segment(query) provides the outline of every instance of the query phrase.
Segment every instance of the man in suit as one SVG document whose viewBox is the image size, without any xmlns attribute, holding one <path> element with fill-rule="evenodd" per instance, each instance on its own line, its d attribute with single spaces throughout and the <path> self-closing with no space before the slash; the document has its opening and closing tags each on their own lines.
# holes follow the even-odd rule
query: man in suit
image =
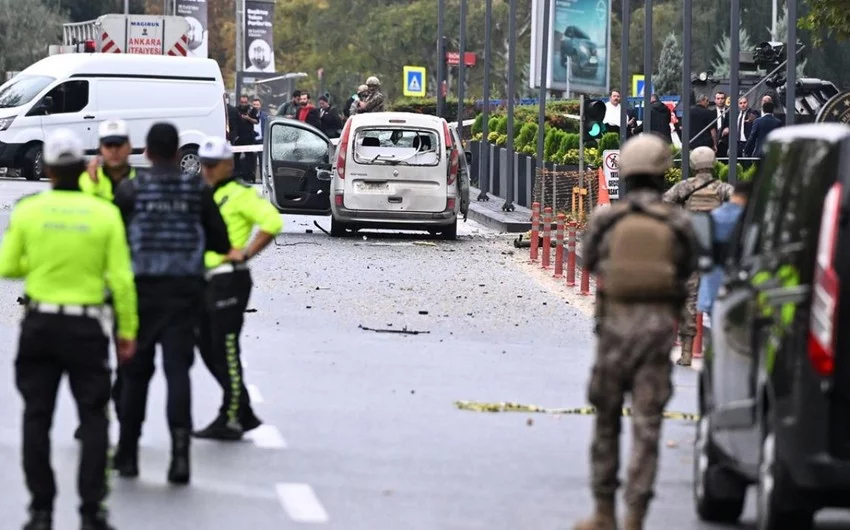
<svg viewBox="0 0 850 530">
<path fill-rule="evenodd" d="M 715 128 L 710 126 L 715 122 L 716 114 L 708 108 L 709 100 L 708 96 L 701 93 L 697 99 L 697 104 L 691 108 L 690 133 L 691 140 L 689 146 L 693 149 L 704 146 L 716 151 L 717 147 L 717 132 Z M 700 131 L 704 131 L 703 132 L 697 136 Z"/>
<path fill-rule="evenodd" d="M 782 121 L 777 118 L 773 115 L 774 109 L 774 104 L 768 101 L 762 104 L 762 116 L 755 121 L 745 146 L 745 156 L 754 157 L 761 157 L 763 146 L 770 132 L 782 126 Z"/>
<path fill-rule="evenodd" d="M 714 133 L 717 143 L 716 156 L 722 158 L 728 156 L 728 137 L 722 134 L 724 128 L 728 126 L 728 110 L 726 102 L 728 96 L 723 92 L 718 91 L 714 96 L 715 108 L 714 112 L 715 116 L 714 129 Z"/>
<path fill-rule="evenodd" d="M 738 99 L 739 113 L 737 118 L 738 124 L 738 132 L 739 136 L 738 143 L 738 155 L 743 157 L 744 148 L 752 130 L 753 124 L 758 117 L 758 113 L 754 110 L 749 108 L 749 102 L 746 96 L 743 96 Z M 729 122 L 729 113 L 724 120 L 725 127 L 721 135 L 728 139 L 730 133 Z"/>
</svg>

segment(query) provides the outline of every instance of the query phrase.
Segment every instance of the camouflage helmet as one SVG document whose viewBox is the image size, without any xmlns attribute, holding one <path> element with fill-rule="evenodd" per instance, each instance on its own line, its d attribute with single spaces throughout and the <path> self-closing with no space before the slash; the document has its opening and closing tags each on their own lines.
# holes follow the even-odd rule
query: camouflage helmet
<svg viewBox="0 0 850 530">
<path fill-rule="evenodd" d="M 620 153 L 618 166 L 620 177 L 625 178 L 640 175 L 661 175 L 671 168 L 673 163 L 671 148 L 658 136 L 651 133 L 645 133 L 628 140 L 624 145 Z"/>
<path fill-rule="evenodd" d="M 370 76 L 366 81 L 366 85 L 370 88 L 372 87 L 376 87 L 380 86 L 380 82 L 378 78 L 374 76 Z"/>
<path fill-rule="evenodd" d="M 369 87 L 368 86 L 364 84 L 365 85 L 360 85 L 357 90 L 357 94 L 361 94 L 368 91 L 369 89 Z"/>
<path fill-rule="evenodd" d="M 715 152 L 711 148 L 704 146 L 696 148 L 690 152 L 690 165 L 695 171 L 708 170 L 712 169 L 716 161 Z"/>
</svg>

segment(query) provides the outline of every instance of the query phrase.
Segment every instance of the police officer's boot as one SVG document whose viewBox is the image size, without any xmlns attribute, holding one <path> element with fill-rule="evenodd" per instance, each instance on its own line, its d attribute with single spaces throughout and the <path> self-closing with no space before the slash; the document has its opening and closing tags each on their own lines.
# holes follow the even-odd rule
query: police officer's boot
<svg viewBox="0 0 850 530">
<path fill-rule="evenodd" d="M 118 446 L 113 458 L 113 468 L 118 472 L 119 476 L 127 478 L 133 478 L 139 476 L 138 459 L 138 439 L 122 436 L 119 440 Z"/>
<path fill-rule="evenodd" d="M 52 519 L 52 514 L 50 511 L 42 510 L 30 510 L 30 520 L 23 526 L 23 530 L 53 530 Z"/>
<path fill-rule="evenodd" d="M 680 357 L 677 361 L 677 365 L 686 367 L 691 366 L 692 359 L 693 353 L 693 348 L 694 340 L 691 336 L 687 338 L 683 338 L 682 343 L 682 352 Z"/>
<path fill-rule="evenodd" d="M 628 508 L 624 522 L 624 530 L 644 530 L 644 522 L 646 515 L 648 509 L 644 506 L 636 506 Z"/>
<path fill-rule="evenodd" d="M 93 514 L 83 514 L 82 517 L 81 530 L 117 530 L 109 524 L 108 517 L 105 511 L 100 511 Z"/>
<path fill-rule="evenodd" d="M 590 517 L 579 522 L 574 526 L 574 530 L 617 530 L 616 511 L 614 499 L 596 499 L 596 508 L 594 514 Z"/>
<path fill-rule="evenodd" d="M 188 484 L 190 480 L 190 431 L 187 429 L 172 429 L 172 458 L 168 473 L 168 481 L 173 484 Z"/>
</svg>

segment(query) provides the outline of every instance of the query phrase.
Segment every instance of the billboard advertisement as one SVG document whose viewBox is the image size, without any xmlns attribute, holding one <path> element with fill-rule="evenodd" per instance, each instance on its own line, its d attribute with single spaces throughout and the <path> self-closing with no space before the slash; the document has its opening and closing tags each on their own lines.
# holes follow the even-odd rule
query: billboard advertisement
<svg viewBox="0 0 850 530">
<path fill-rule="evenodd" d="M 245 0 L 244 22 L 244 72 L 257 73 L 275 73 L 273 28 L 274 16 L 274 2 L 251 0 Z"/>
<path fill-rule="evenodd" d="M 177 0 L 176 12 L 178 16 L 185 17 L 190 27 L 188 37 L 188 52 L 186 56 L 208 58 L 208 11 L 207 0 Z"/>
<path fill-rule="evenodd" d="M 610 82 L 610 31 L 611 17 L 610 0 L 550 0 L 549 67 L 546 83 L 547 89 L 585 93 L 593 95 L 607 94 Z M 530 84 L 532 88 L 540 88 L 541 40 L 543 18 L 544 0 L 532 0 L 532 18 Z"/>
</svg>

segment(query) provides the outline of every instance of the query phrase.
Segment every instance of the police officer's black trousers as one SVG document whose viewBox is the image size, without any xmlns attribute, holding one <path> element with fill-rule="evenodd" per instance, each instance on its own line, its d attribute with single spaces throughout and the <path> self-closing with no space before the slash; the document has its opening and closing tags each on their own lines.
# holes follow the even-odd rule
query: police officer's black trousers
<svg viewBox="0 0 850 530">
<path fill-rule="evenodd" d="M 56 493 L 56 485 L 50 461 L 51 451 L 50 433 L 59 385 L 63 373 L 68 373 L 71 391 L 76 402 L 81 428 L 82 449 L 78 477 L 78 488 L 82 503 L 81 513 L 96 514 L 107 494 L 106 475 L 108 443 L 108 422 L 107 409 L 110 398 L 109 342 L 100 322 L 94 318 L 29 312 L 24 319 L 21 328 L 18 356 L 15 363 L 17 387 L 24 401 L 23 435 L 23 464 L 27 485 L 32 497 L 31 509 L 51 511 Z"/>
<path fill-rule="evenodd" d="M 120 409 L 121 443 L 133 443 L 140 438 L 145 417 L 149 384 L 155 370 L 155 349 L 158 343 L 162 350 L 162 362 L 167 385 L 167 419 L 171 431 L 192 429 L 190 369 L 194 360 L 194 330 L 203 293 L 203 282 L 201 278 L 170 278 L 157 279 L 137 277 L 136 281 L 139 307 L 139 329 L 136 356 L 123 367 Z"/>
<path fill-rule="evenodd" d="M 207 367 L 219 383 L 224 393 L 223 402 L 219 411 L 219 417 L 228 421 L 240 421 L 250 410 L 250 399 L 243 378 L 243 372 L 241 360 L 240 336 L 244 321 L 244 313 L 249 301 L 252 284 L 250 273 L 246 268 L 232 272 L 213 276 L 208 281 L 206 293 L 206 301 L 201 319 L 198 343 L 202 358 Z"/>
</svg>

